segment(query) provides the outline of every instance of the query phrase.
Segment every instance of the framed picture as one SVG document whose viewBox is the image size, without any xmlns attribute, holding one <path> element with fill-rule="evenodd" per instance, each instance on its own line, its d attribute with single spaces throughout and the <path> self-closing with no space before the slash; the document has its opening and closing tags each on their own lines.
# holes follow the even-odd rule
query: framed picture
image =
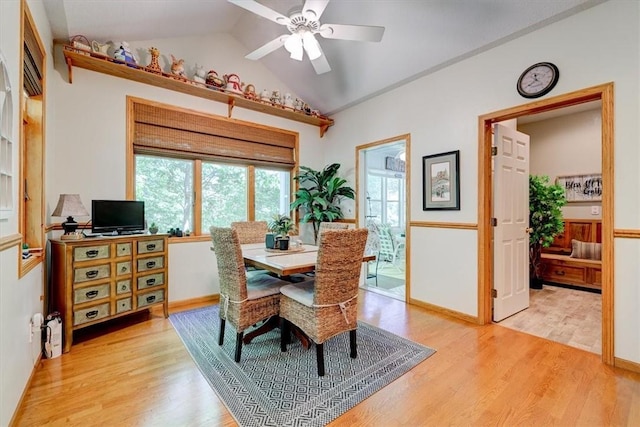
<svg viewBox="0 0 640 427">
<path fill-rule="evenodd" d="M 423 156 L 423 210 L 460 210 L 459 161 L 459 150 L 439 154 Z"/>
<path fill-rule="evenodd" d="M 557 176 L 556 183 L 565 189 L 565 195 L 567 202 L 583 202 L 602 201 L 602 174 L 585 174 L 583 175 Z"/>
</svg>

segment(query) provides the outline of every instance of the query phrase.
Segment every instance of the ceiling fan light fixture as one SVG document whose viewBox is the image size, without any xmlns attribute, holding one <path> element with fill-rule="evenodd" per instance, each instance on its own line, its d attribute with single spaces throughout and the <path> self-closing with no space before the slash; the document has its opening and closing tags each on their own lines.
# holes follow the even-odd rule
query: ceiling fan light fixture
<svg viewBox="0 0 640 427">
<path fill-rule="evenodd" d="M 308 55 L 310 60 L 314 60 L 320 57 L 322 53 L 318 42 L 314 36 L 311 32 L 305 32 L 302 37 L 303 46 Z"/>
<path fill-rule="evenodd" d="M 284 44 L 285 49 L 290 53 L 290 58 L 300 61 L 302 61 L 303 57 L 303 49 L 302 40 L 298 34 L 293 34 L 288 37 Z"/>
</svg>

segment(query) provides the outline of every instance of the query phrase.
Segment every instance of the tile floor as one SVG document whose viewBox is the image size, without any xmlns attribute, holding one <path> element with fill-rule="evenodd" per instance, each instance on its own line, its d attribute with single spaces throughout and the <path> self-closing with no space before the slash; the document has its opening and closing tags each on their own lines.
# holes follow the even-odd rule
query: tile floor
<svg viewBox="0 0 640 427">
<path fill-rule="evenodd" d="M 530 290 L 530 307 L 498 323 L 500 325 L 508 328 L 517 330 L 601 355 L 602 344 L 601 331 L 602 312 L 601 295 L 596 293 L 545 285 L 542 290 Z"/>
</svg>

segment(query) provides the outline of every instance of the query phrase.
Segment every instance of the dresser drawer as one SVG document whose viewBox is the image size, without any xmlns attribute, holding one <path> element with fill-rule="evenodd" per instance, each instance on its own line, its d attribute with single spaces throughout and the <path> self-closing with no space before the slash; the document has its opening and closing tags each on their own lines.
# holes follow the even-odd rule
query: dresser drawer
<svg viewBox="0 0 640 427">
<path fill-rule="evenodd" d="M 586 282 L 586 267 L 577 267 L 559 264 L 557 263 L 549 263 L 545 272 L 544 278 L 550 281 L 554 282 L 570 284 L 582 284 Z"/>
<path fill-rule="evenodd" d="M 132 245 L 129 241 L 129 243 L 119 243 L 116 245 L 116 249 L 117 255 L 115 255 L 119 257 L 126 256 L 130 256 L 132 253 Z"/>
<path fill-rule="evenodd" d="M 141 290 L 146 289 L 151 287 L 158 286 L 164 284 L 164 273 L 155 273 L 157 274 L 146 275 L 138 278 L 137 290 Z"/>
<path fill-rule="evenodd" d="M 139 295 L 138 296 L 138 308 L 146 306 L 163 301 L 164 301 L 164 289 L 160 289 L 155 291 Z"/>
<path fill-rule="evenodd" d="M 74 310 L 74 326 L 79 325 L 101 319 L 109 316 L 109 303 L 102 304 L 87 308 L 78 310 Z"/>
<path fill-rule="evenodd" d="M 74 248 L 74 261 L 80 261 L 110 258 L 109 244 L 105 244 L 107 245 L 91 246 Z"/>
<path fill-rule="evenodd" d="M 131 292 L 131 280 L 127 279 L 128 280 L 122 280 L 117 282 L 116 285 L 116 294 L 120 294 L 127 293 Z"/>
<path fill-rule="evenodd" d="M 138 254 L 142 254 L 158 252 L 163 252 L 164 248 L 164 239 L 160 239 L 156 240 L 149 240 L 136 242 L 138 243 Z"/>
<path fill-rule="evenodd" d="M 74 289 L 74 304 L 78 304 L 107 297 L 110 295 L 110 283 L 105 284 L 97 285 L 81 288 Z"/>
<path fill-rule="evenodd" d="M 116 312 L 117 314 L 132 310 L 132 302 L 131 298 L 124 298 L 116 301 Z"/>
<path fill-rule="evenodd" d="M 142 272 L 155 269 L 162 268 L 164 267 L 164 256 L 158 256 L 160 257 L 155 257 L 139 259 L 137 261 L 137 271 Z"/>
<path fill-rule="evenodd" d="M 131 261 L 127 261 L 125 262 L 121 262 L 117 263 L 116 268 L 116 274 L 119 275 L 123 275 L 130 274 L 131 272 Z"/>
<path fill-rule="evenodd" d="M 74 283 L 80 283 L 88 281 L 93 280 L 110 277 L 110 264 L 105 264 L 103 265 L 98 265 L 89 267 L 77 268 L 74 269 Z"/>
</svg>

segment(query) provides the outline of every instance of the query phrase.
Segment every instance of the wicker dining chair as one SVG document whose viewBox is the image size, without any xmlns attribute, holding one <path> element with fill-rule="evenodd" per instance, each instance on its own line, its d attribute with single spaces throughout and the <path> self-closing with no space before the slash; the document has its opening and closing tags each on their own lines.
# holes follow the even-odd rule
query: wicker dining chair
<svg viewBox="0 0 640 427">
<path fill-rule="evenodd" d="M 315 343 L 318 375 L 323 377 L 325 373 L 323 344 L 329 339 L 341 333 L 350 331 L 350 358 L 357 358 L 356 334 L 357 324 L 357 301 L 359 282 L 368 230 L 364 228 L 341 230 L 328 230 L 324 232 L 318 253 L 315 280 L 281 287 L 280 311 L 281 323 L 281 350 L 285 352 L 289 336 L 290 323 L 298 327 Z"/>
<path fill-rule="evenodd" d="M 231 229 L 235 230 L 237 231 L 240 244 L 257 243 L 264 243 L 266 235 L 268 231 L 268 225 L 266 221 L 239 221 L 231 223 Z"/>
<path fill-rule="evenodd" d="M 237 231 L 227 228 L 211 227 L 210 231 L 217 262 L 220 285 L 220 306 L 219 311 L 220 325 L 218 345 L 222 345 L 224 341 L 225 324 L 227 320 L 236 330 L 235 362 L 240 362 L 244 331 L 251 326 L 261 321 L 279 314 L 280 287 L 291 283 L 265 273 L 248 276 L 245 271 L 243 258 Z"/>
<path fill-rule="evenodd" d="M 341 230 L 348 229 L 349 225 L 348 223 L 332 222 L 321 222 L 319 225 L 317 238 L 316 241 L 316 246 L 320 246 L 321 241 L 322 233 L 327 230 L 337 230 L 335 229 Z"/>
</svg>

